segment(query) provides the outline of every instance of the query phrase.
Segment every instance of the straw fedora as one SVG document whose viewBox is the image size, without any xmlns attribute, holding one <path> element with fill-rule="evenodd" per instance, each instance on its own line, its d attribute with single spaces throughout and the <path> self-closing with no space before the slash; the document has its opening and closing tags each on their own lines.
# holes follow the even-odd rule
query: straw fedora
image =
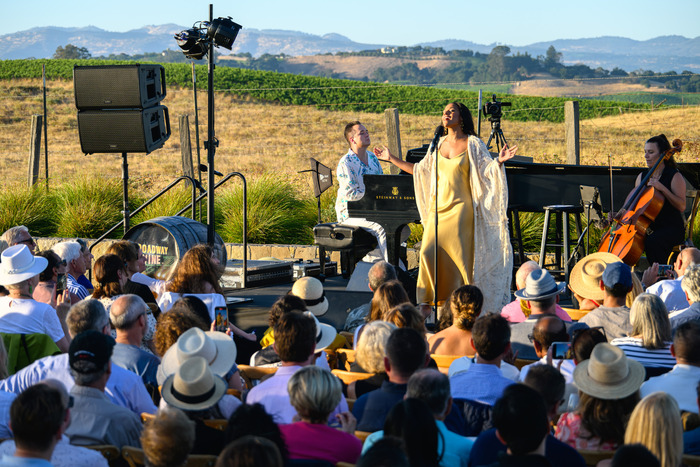
<svg viewBox="0 0 700 467">
<path fill-rule="evenodd" d="M 531 272 L 526 279 L 526 287 L 515 292 L 515 297 L 522 300 L 534 300 L 532 301 L 543 300 L 558 295 L 564 290 L 565 283 L 556 283 L 550 274 L 545 269 L 538 269 Z"/>
<path fill-rule="evenodd" d="M 5 285 L 10 285 L 17 284 L 38 275 L 45 270 L 48 264 L 48 259 L 41 257 L 33 256 L 27 246 L 23 244 L 9 247 L 2 252 L 0 266 L 0 284 Z"/>
<path fill-rule="evenodd" d="M 585 257 L 578 262 L 571 271 L 569 285 L 572 291 L 584 298 L 597 301 L 605 299 L 605 292 L 600 287 L 600 283 L 604 271 L 608 264 L 621 262 L 620 258 L 613 254 L 605 252 L 596 252 Z"/>
<path fill-rule="evenodd" d="M 578 364 L 574 371 L 574 380 L 578 388 L 583 392 L 596 398 L 608 400 L 625 398 L 638 390 L 645 378 L 645 370 L 641 363 L 628 358 L 620 348 L 607 343 L 600 343 L 595 346 L 589 359 Z"/>
<path fill-rule="evenodd" d="M 171 406 L 190 411 L 205 410 L 218 402 L 226 392 L 227 384 L 222 378 L 213 374 L 206 360 L 201 357 L 194 357 L 183 362 L 176 372 L 165 380 L 162 387 L 162 397 Z"/>
<path fill-rule="evenodd" d="M 329 304 L 324 292 L 322 283 L 316 278 L 307 276 L 301 278 L 294 283 L 291 294 L 303 299 L 306 303 L 308 310 L 316 316 L 321 316 L 327 312 Z"/>
<path fill-rule="evenodd" d="M 194 327 L 186 331 L 178 338 L 177 342 L 168 349 L 163 357 L 161 364 L 165 375 L 173 375 L 185 361 L 195 357 L 201 357 L 206 360 L 212 372 L 220 376 L 226 375 L 231 369 L 235 361 L 237 353 L 236 345 L 229 336 L 221 332 L 205 332 L 198 328 Z"/>
<path fill-rule="evenodd" d="M 337 332 L 334 327 L 324 323 L 320 323 L 318 319 L 309 311 L 304 311 L 304 315 L 311 317 L 315 321 L 316 329 L 316 344 L 315 351 L 319 351 L 324 349 L 330 345 L 335 339 Z"/>
</svg>

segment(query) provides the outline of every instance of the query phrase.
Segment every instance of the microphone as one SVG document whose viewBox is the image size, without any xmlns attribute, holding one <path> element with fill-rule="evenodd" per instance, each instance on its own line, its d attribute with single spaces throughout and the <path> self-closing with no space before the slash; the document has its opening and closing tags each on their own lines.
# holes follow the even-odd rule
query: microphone
<svg viewBox="0 0 700 467">
<path fill-rule="evenodd" d="M 431 142 L 427 152 L 426 154 L 428 154 L 435 148 L 436 148 L 440 138 L 443 134 L 444 132 L 444 128 L 442 125 L 438 125 L 436 128 L 434 137 Z"/>
</svg>

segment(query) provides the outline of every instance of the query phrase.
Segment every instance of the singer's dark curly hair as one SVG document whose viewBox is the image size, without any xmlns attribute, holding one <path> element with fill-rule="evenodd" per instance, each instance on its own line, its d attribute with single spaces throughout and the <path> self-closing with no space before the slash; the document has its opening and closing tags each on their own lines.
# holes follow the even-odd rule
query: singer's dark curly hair
<svg viewBox="0 0 700 467">
<path fill-rule="evenodd" d="M 451 102 L 450 104 L 455 105 L 459 110 L 462 123 L 461 126 L 464 133 L 468 136 L 477 136 L 472 115 L 469 110 L 464 104 L 455 102 Z"/>
</svg>

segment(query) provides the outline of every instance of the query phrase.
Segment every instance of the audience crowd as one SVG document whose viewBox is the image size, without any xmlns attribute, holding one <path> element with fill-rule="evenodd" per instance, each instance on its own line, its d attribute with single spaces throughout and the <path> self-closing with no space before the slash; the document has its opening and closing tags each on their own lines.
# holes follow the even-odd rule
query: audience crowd
<svg viewBox="0 0 700 467">
<path fill-rule="evenodd" d="M 303 277 L 269 309 L 269 327 L 259 338 L 229 323 L 222 329 L 216 326 L 215 308 L 227 305 L 219 280 L 223 270 L 208 246 L 197 245 L 185 253 L 168 282 L 146 276 L 145 258 L 138 244 L 125 240 L 112 243 L 106 254 L 94 259 L 84 240 L 64 241 L 41 253 L 26 227 L 16 226 L 2 234 L 0 270 L 0 434 L 0 466 L 107 466 L 108 462 L 95 447 L 109 445 L 153 467 L 186 465 L 187 460 L 209 455 L 220 466 L 287 465 L 334 466 L 341 462 L 361 466 L 584 466 L 594 458 L 613 465 L 654 465 L 678 467 L 700 451 L 700 250 L 682 249 L 667 276 L 659 277 L 657 264 L 640 274 L 610 254 L 593 253 L 575 264 L 568 284 L 555 281 L 550 272 L 529 260 L 516 271 L 514 300 L 498 314 L 481 313 L 485 294 L 496 293 L 470 284 L 456 289 L 429 323 L 430 307 L 412 302 L 391 264 L 377 261 L 367 273 L 372 300 L 349 312 L 342 333 L 320 320 L 332 308 L 318 279 Z M 568 287 L 578 308 L 563 308 L 559 299 Z"/>
</svg>

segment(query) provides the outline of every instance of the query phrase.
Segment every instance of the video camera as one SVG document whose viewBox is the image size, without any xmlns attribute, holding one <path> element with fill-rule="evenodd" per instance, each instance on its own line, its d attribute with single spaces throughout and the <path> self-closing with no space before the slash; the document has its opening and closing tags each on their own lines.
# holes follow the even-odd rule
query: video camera
<svg viewBox="0 0 700 467">
<path fill-rule="evenodd" d="M 513 104 L 510 102 L 504 102 L 498 101 L 495 94 L 492 94 L 492 102 L 486 102 L 483 107 L 484 114 L 489 115 L 491 120 L 499 120 L 502 116 L 502 106 L 510 106 Z"/>
</svg>

